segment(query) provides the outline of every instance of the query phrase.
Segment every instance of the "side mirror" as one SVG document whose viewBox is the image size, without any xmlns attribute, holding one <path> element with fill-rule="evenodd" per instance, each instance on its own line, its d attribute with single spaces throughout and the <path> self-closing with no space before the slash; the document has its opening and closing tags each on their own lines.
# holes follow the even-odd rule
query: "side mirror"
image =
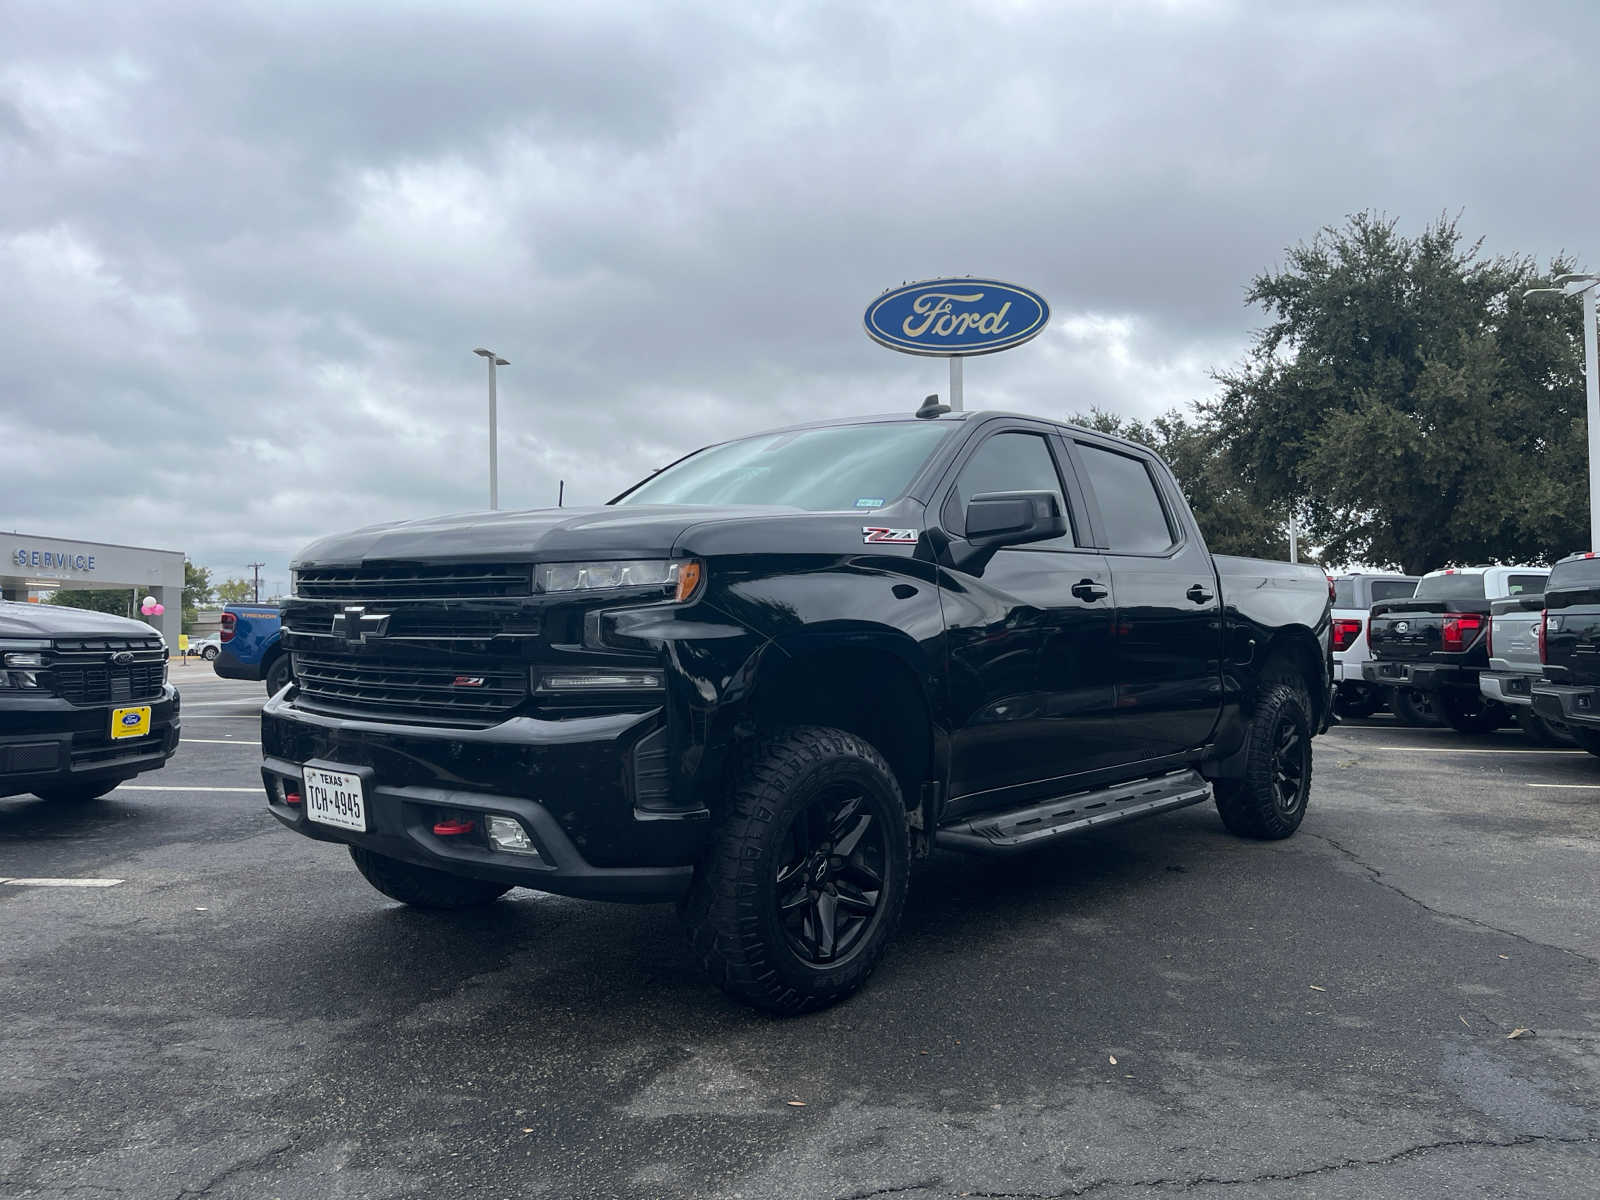
<svg viewBox="0 0 1600 1200">
<path fill-rule="evenodd" d="M 980 574 L 996 551 L 1002 548 L 1053 539 L 1067 535 L 1069 526 L 1058 495 L 1048 491 L 1019 491 L 1000 493 L 988 493 L 973 497 L 966 506 L 964 542 L 957 542 L 950 548 L 954 566 L 970 574 Z"/>
</svg>

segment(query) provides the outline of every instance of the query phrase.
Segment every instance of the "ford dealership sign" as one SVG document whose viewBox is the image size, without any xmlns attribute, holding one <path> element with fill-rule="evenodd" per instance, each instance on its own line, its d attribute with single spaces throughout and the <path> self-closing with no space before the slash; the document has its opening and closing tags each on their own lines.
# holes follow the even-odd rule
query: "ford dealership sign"
<svg viewBox="0 0 1600 1200">
<path fill-rule="evenodd" d="M 884 346 L 907 353 L 935 356 L 968 356 L 992 353 L 1022 344 L 1039 334 L 1049 320 L 1049 307 L 1043 297 L 1025 287 L 988 279 L 954 278 L 913 283 L 885 293 L 868 308 L 864 318 L 867 335 Z"/>
</svg>

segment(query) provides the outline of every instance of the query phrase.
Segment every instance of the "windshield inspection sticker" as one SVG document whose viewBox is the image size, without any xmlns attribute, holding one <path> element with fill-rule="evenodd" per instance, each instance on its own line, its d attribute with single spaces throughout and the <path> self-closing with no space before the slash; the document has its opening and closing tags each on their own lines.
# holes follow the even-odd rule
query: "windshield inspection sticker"
<svg viewBox="0 0 1600 1200">
<path fill-rule="evenodd" d="M 863 528 L 864 542 L 870 544 L 892 543 L 897 544 L 913 544 L 917 542 L 918 534 L 916 529 L 902 529 L 868 526 Z"/>
<path fill-rule="evenodd" d="M 883 507 L 886 502 L 883 498 L 860 498 L 855 501 L 855 508 L 874 508 Z"/>
</svg>

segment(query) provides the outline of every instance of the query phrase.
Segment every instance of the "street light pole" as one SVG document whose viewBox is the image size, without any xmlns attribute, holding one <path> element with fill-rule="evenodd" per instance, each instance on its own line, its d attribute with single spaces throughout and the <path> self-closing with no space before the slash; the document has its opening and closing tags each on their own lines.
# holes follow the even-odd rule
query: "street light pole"
<svg viewBox="0 0 1600 1200">
<path fill-rule="evenodd" d="M 489 509 L 498 510 L 497 461 L 497 417 L 496 366 L 509 365 L 508 360 L 500 357 L 490 350 L 481 347 L 474 350 L 475 354 L 485 358 L 488 364 L 489 438 L 489 482 L 490 496 Z"/>
<path fill-rule="evenodd" d="M 1600 552 L 1600 355 L 1597 351 L 1597 316 L 1596 291 L 1600 284 L 1600 273 L 1575 273 L 1557 277 L 1554 287 L 1529 289 L 1523 294 L 1552 293 L 1568 296 L 1582 295 L 1583 307 L 1590 515 L 1590 550 Z"/>
</svg>

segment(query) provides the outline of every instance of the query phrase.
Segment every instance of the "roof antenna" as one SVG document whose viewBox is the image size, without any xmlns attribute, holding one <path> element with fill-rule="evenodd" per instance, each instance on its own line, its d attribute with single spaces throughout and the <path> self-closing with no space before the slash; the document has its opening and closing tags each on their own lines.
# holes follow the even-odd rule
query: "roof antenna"
<svg viewBox="0 0 1600 1200">
<path fill-rule="evenodd" d="M 938 394 L 930 394 L 924 400 L 914 415 L 919 419 L 931 419 L 952 411 L 950 405 L 940 404 Z"/>
</svg>

